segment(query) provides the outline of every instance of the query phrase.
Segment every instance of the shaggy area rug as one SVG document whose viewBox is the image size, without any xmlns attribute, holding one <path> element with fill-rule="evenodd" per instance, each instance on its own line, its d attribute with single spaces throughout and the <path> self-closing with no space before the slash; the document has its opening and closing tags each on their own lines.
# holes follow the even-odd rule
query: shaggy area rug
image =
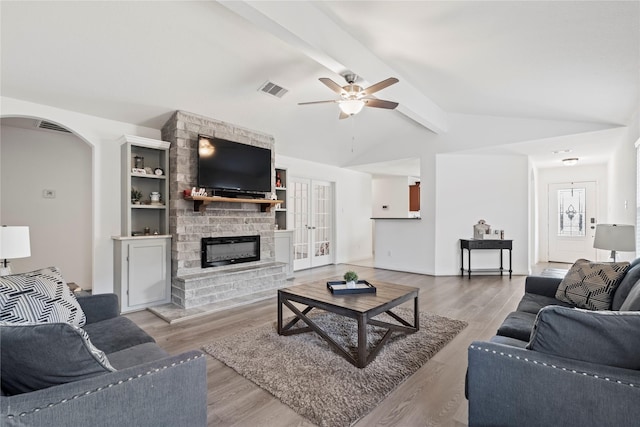
<svg viewBox="0 0 640 427">
<path fill-rule="evenodd" d="M 393 390 L 416 371 L 467 326 L 466 322 L 422 312 L 420 316 L 420 330 L 412 334 L 395 333 L 372 362 L 363 369 L 357 368 L 332 350 L 328 344 L 314 332 L 285 336 L 277 335 L 276 323 L 266 325 L 214 341 L 202 349 L 272 394 L 299 414 L 320 426 L 349 426 L 368 413 Z M 349 348 L 353 355 L 357 353 L 357 325 L 354 320 L 326 312 L 319 312 L 311 317 L 339 343 Z M 372 346 L 382 338 L 384 329 L 369 325 L 368 340 Z M 412 310 L 398 308 L 393 311 L 410 322 L 414 319 Z M 375 318 L 386 321 L 392 321 L 390 317 L 384 314 Z"/>
</svg>

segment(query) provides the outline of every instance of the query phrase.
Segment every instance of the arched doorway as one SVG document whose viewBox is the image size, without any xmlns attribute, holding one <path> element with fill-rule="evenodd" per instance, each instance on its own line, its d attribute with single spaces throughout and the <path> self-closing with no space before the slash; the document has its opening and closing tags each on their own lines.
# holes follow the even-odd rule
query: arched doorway
<svg viewBox="0 0 640 427">
<path fill-rule="evenodd" d="M 36 118 L 4 117 L 0 119 L 0 223 L 8 225 L 26 225 L 30 227 L 31 257 L 13 260 L 12 265 L 14 272 L 28 271 L 49 266 L 58 266 L 67 281 L 76 283 L 86 289 L 92 287 L 93 259 L 92 147 L 63 125 Z"/>
</svg>

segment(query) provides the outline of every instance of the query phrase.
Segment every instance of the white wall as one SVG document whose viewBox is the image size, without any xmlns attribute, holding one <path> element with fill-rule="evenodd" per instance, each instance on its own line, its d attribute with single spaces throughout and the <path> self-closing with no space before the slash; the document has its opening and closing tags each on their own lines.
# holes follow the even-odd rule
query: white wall
<svg viewBox="0 0 640 427">
<path fill-rule="evenodd" d="M 608 223 L 631 224 L 638 227 L 640 224 L 636 224 L 636 218 L 637 200 L 640 200 L 637 195 L 636 160 L 636 152 L 635 143 L 640 139 L 640 116 L 637 111 L 632 121 L 633 125 L 629 127 L 624 139 L 619 145 L 609 163 L 608 176 L 608 190 L 610 195 L 607 212 L 608 216 Z M 636 252 L 618 252 L 616 258 L 620 260 L 633 260 L 636 256 L 640 256 L 640 247 L 636 247 Z M 636 229 L 636 236 L 640 235 L 640 230 Z"/>
<path fill-rule="evenodd" d="M 405 218 L 409 216 L 409 177 L 403 176 L 380 175 L 372 177 L 372 216 L 382 218 Z M 382 207 L 387 205 L 387 209 Z"/>
<path fill-rule="evenodd" d="M 482 218 L 494 229 L 504 230 L 504 238 L 513 240 L 512 267 L 515 274 L 527 274 L 529 269 L 529 173 L 528 160 L 525 156 L 515 155 L 504 155 L 486 156 L 443 154 L 437 156 L 437 172 L 435 266 L 438 275 L 451 275 L 460 273 L 460 238 L 473 238 L 473 227 Z M 472 268 L 494 268 L 499 266 L 499 256 L 497 251 L 473 251 Z M 509 265 L 506 252 L 504 258 L 505 266 Z"/>
<path fill-rule="evenodd" d="M 371 257 L 372 252 L 371 213 L 372 200 L 371 195 L 372 184 L 370 175 L 345 169 L 278 155 L 276 151 L 276 167 L 286 168 L 289 181 L 293 177 L 308 178 L 334 182 L 335 186 L 336 226 L 335 225 L 337 247 L 334 262 L 339 263 L 347 263 Z"/>
<path fill-rule="evenodd" d="M 460 273 L 460 239 L 473 237 L 473 226 L 481 219 L 485 219 L 494 229 L 505 229 L 505 238 L 514 240 L 512 266 L 515 274 L 527 274 L 529 263 L 529 166 L 527 157 L 516 155 L 488 156 L 441 154 L 436 156 L 427 154 L 421 160 L 421 201 L 421 220 L 385 220 L 376 222 L 375 267 L 435 275 L 456 275 Z M 499 267 L 498 254 L 494 251 L 474 251 L 472 268 Z M 504 253 L 505 266 L 508 265 L 508 256 Z M 435 182 L 434 186 L 423 183 Z"/>
<path fill-rule="evenodd" d="M 3 186 L 0 218 L 5 225 L 26 225 L 30 227 L 31 257 L 12 260 L 12 270 L 17 273 L 49 266 L 58 266 L 67 281 L 75 282 L 83 288 L 90 288 L 92 283 L 92 246 L 91 147 L 74 135 L 4 126 L 1 129 L 0 149 L 2 153 L 2 162 L 0 170 Z M 44 189 L 55 191 L 55 198 L 43 198 Z"/>
<path fill-rule="evenodd" d="M 93 206 L 93 229 L 92 233 L 93 267 L 93 281 L 92 286 L 94 293 L 113 292 L 113 243 L 111 237 L 120 233 L 120 148 L 118 140 L 122 135 L 127 134 L 160 139 L 160 130 L 152 129 L 109 120 L 47 106 L 0 96 L 0 109 L 3 117 L 17 117 L 40 118 L 56 123 L 72 131 L 77 136 L 93 148 L 92 169 L 92 197 L 88 202 Z"/>
</svg>

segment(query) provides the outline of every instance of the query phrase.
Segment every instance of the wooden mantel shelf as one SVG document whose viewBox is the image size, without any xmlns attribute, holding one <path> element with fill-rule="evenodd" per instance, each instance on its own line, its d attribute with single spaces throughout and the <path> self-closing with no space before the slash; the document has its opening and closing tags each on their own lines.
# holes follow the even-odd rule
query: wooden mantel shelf
<svg viewBox="0 0 640 427">
<path fill-rule="evenodd" d="M 270 212 L 271 207 L 279 203 L 285 203 L 281 200 L 260 199 L 242 198 L 234 198 L 214 196 L 184 196 L 185 200 L 189 200 L 194 202 L 194 211 L 198 211 L 203 212 L 206 208 L 207 205 L 213 202 L 249 203 L 259 204 L 261 208 L 261 212 Z"/>
</svg>

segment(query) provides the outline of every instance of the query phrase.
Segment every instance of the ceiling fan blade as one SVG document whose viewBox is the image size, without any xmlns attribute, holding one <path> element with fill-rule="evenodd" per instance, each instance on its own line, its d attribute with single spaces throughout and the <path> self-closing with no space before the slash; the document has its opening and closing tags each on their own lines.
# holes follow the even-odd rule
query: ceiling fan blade
<svg viewBox="0 0 640 427">
<path fill-rule="evenodd" d="M 341 110 L 340 109 L 339 119 L 345 119 L 350 117 L 350 115 L 345 113 Z"/>
<path fill-rule="evenodd" d="M 308 105 L 313 104 L 330 103 L 335 103 L 339 101 L 333 100 L 327 100 L 325 101 L 321 101 L 303 102 L 297 104 L 300 105 Z"/>
<path fill-rule="evenodd" d="M 399 104 L 396 102 L 389 101 L 377 99 L 363 99 L 364 103 L 365 101 L 365 106 L 370 107 L 389 109 L 395 109 Z"/>
<path fill-rule="evenodd" d="M 387 79 L 386 79 L 375 84 L 363 90 L 363 91 L 366 95 L 370 95 L 376 92 L 396 83 L 400 81 L 397 78 L 391 77 Z"/>
<path fill-rule="evenodd" d="M 340 95 L 344 94 L 344 89 L 338 84 L 336 83 L 332 80 L 328 78 L 319 78 L 319 80 L 333 91 Z"/>
</svg>

